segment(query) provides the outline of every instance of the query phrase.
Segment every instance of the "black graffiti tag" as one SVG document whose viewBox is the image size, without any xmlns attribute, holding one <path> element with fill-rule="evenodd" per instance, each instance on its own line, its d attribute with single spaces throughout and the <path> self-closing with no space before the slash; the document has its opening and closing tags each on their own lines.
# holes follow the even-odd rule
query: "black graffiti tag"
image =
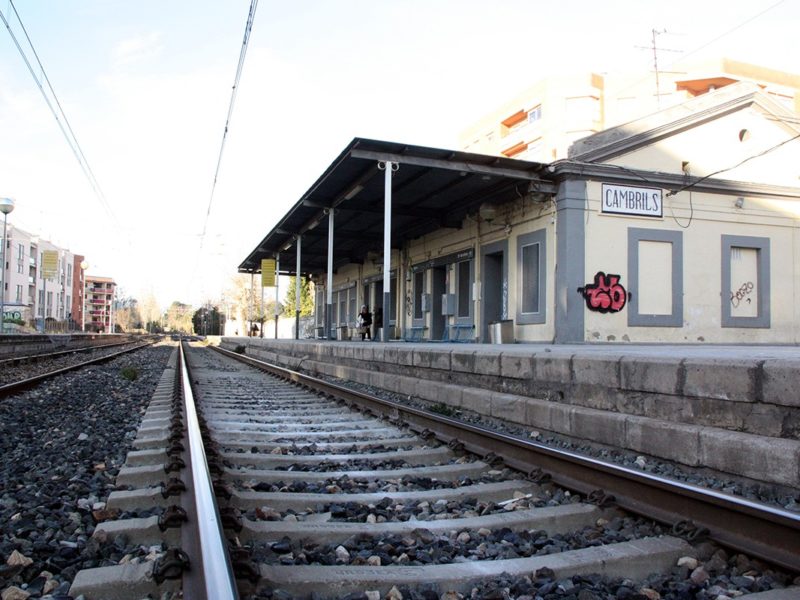
<svg viewBox="0 0 800 600">
<path fill-rule="evenodd" d="M 751 298 L 747 297 L 754 289 L 754 284 L 749 281 L 742 284 L 739 289 L 735 292 L 731 292 L 730 300 L 733 307 L 736 308 L 739 306 L 742 300 L 746 300 L 749 303 L 753 302 Z"/>
</svg>

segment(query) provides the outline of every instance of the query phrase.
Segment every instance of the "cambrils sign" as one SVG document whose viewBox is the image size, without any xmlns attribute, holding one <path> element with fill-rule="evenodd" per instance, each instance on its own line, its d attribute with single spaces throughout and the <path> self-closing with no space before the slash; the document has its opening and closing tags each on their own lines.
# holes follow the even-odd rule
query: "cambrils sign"
<svg viewBox="0 0 800 600">
<path fill-rule="evenodd" d="M 662 189 L 606 184 L 602 184 L 601 213 L 608 213 L 642 216 L 659 218 L 663 216 Z"/>
</svg>

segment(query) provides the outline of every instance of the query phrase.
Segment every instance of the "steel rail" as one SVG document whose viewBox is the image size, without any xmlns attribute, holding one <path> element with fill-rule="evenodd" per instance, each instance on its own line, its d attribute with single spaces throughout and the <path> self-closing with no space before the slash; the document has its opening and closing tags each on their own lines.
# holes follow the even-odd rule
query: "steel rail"
<svg viewBox="0 0 800 600">
<path fill-rule="evenodd" d="M 193 513 L 196 517 L 196 532 L 198 544 L 190 549 L 185 549 L 192 556 L 196 551 L 195 564 L 199 560 L 201 568 L 191 568 L 188 574 L 192 577 L 201 576 L 203 581 L 197 584 L 198 590 L 193 581 L 191 593 L 186 589 L 187 583 L 184 579 L 184 593 L 186 597 L 209 600 L 238 600 L 239 597 L 229 555 L 227 550 L 218 508 L 209 471 L 187 365 L 182 340 L 179 344 L 179 364 L 186 422 L 186 438 L 188 443 L 189 467 L 192 482 L 185 482 L 194 498 L 194 509 Z"/>
<path fill-rule="evenodd" d="M 13 394 L 28 388 L 52 377 L 95 364 L 110 360 L 124 354 L 138 350 L 155 342 L 151 341 L 110 354 L 48 372 L 25 379 L 13 382 L 0 386 L 0 398 L 6 397 Z"/>
<path fill-rule="evenodd" d="M 557 484 L 584 494 L 600 489 L 614 497 L 617 505 L 632 512 L 672 526 L 687 520 L 699 527 L 708 528 L 710 537 L 721 544 L 795 572 L 800 571 L 800 514 L 750 501 L 746 499 L 642 472 L 570 452 L 548 447 L 542 444 L 394 402 L 382 399 L 307 375 L 220 348 L 211 346 L 214 350 L 282 378 L 366 408 L 376 413 L 403 420 L 415 431 L 432 430 L 442 441 L 459 440 L 467 450 L 483 455 L 492 452 L 502 457 L 508 465 L 526 472 L 535 466 L 548 473 Z"/>
</svg>

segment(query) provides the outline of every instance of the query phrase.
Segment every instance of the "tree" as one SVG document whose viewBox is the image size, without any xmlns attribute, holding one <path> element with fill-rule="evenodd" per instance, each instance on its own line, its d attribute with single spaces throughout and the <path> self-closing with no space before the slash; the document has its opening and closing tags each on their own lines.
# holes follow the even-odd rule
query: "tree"
<svg viewBox="0 0 800 600">
<path fill-rule="evenodd" d="M 149 292 L 144 297 L 139 306 L 139 311 L 145 328 L 151 333 L 160 333 L 163 329 L 161 324 L 162 312 L 160 307 L 153 293 Z"/>
<path fill-rule="evenodd" d="M 309 279 L 304 277 L 301 281 L 300 292 L 300 317 L 314 315 L 314 293 L 313 284 Z M 295 317 L 296 313 L 295 303 L 296 297 L 296 277 L 292 275 L 289 279 L 289 283 L 283 303 L 284 306 L 283 315 Z"/>
<path fill-rule="evenodd" d="M 253 288 L 251 288 L 251 279 L 243 273 L 232 278 L 228 289 L 224 296 L 231 301 L 231 312 L 236 320 L 242 324 L 243 328 L 242 333 L 247 334 L 247 327 L 252 323 L 260 323 L 258 335 L 263 333 L 263 326 L 264 322 L 274 317 L 275 311 L 275 301 L 266 299 L 262 302 L 262 291 L 260 287 L 260 279 L 253 279 Z"/>
<path fill-rule="evenodd" d="M 189 304 L 184 304 L 178 301 L 173 301 L 166 313 L 165 319 L 166 323 L 166 329 L 174 332 L 193 333 L 192 320 L 192 308 Z"/>
<path fill-rule="evenodd" d="M 195 332 L 202 335 L 221 335 L 222 333 L 224 319 L 216 306 L 210 306 L 206 305 L 198 309 L 193 315 L 192 320 Z"/>
<path fill-rule="evenodd" d="M 129 332 L 135 329 L 141 329 L 143 325 L 138 306 L 138 301 L 134 298 L 126 296 L 121 292 L 116 302 L 115 320 L 116 324 L 115 328 L 117 327 L 124 331 Z"/>
</svg>

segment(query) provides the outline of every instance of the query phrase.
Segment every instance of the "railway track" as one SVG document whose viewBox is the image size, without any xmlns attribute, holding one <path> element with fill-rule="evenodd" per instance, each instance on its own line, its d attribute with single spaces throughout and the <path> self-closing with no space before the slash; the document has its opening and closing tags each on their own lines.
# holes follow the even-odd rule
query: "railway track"
<svg viewBox="0 0 800 600">
<path fill-rule="evenodd" d="M 112 360 L 117 357 L 127 353 L 133 352 L 155 342 L 152 340 L 136 343 L 127 342 L 110 344 L 94 347 L 15 357 L 0 360 L 0 399 L 28 388 L 61 374 L 80 369 L 87 366 Z M 97 355 L 87 360 L 81 360 L 79 354 L 90 353 Z M 112 350 L 121 346 L 122 350 Z"/>
<path fill-rule="evenodd" d="M 93 533 L 99 545 L 121 538 L 155 549 L 151 560 L 79 572 L 70 594 L 96 598 L 135 598 L 167 590 L 192 598 L 387 598 L 530 597 L 564 587 L 575 592 L 601 585 L 593 573 L 633 586 L 630 593 L 660 598 L 654 587 L 673 585 L 652 573 L 673 574 L 676 565 L 695 576 L 710 544 L 697 544 L 707 533 L 725 545 L 800 571 L 800 520 L 791 514 L 618 468 L 362 394 L 234 355 L 223 357 L 195 348 L 188 350 L 188 371 L 176 361 L 175 376 L 166 371 L 130 453 L 106 506 L 112 519 L 100 522 Z M 659 522 L 642 519 L 620 509 L 633 510 Z"/>
</svg>

